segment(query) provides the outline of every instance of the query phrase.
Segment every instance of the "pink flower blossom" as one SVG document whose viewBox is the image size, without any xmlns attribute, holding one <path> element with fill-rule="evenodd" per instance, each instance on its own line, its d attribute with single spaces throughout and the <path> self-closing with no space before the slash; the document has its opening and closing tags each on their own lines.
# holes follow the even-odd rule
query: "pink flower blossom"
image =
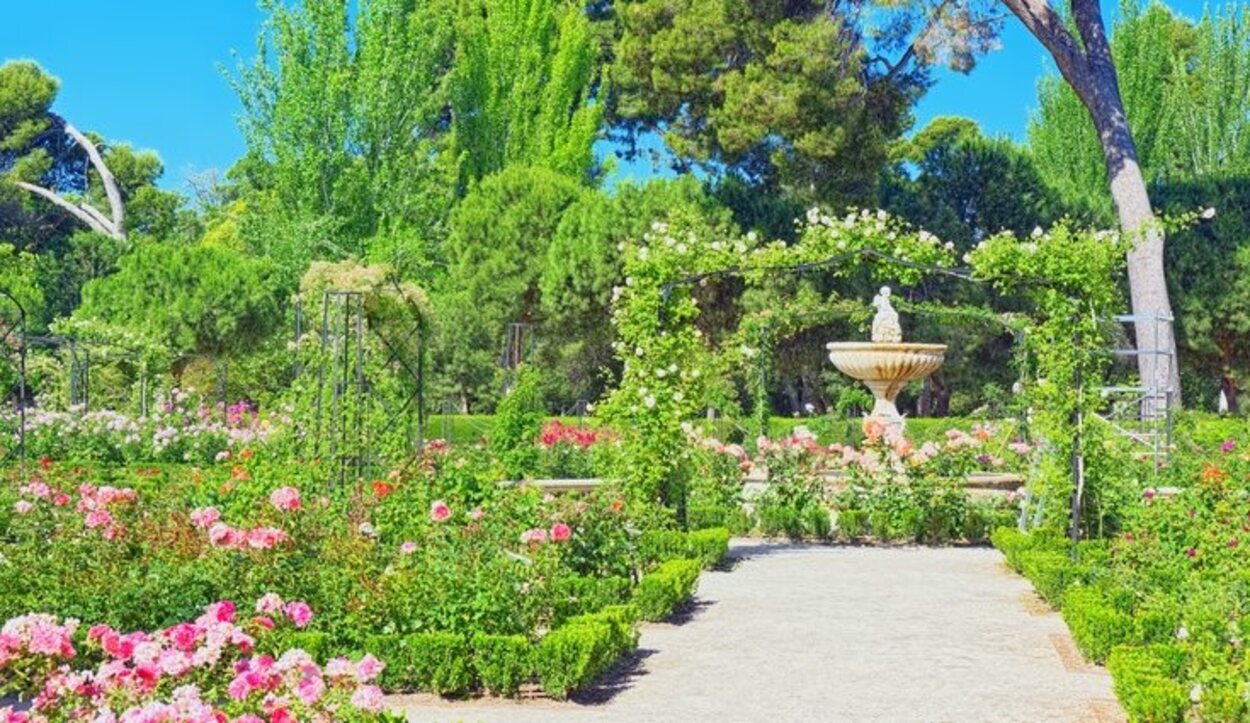
<svg viewBox="0 0 1250 723">
<path fill-rule="evenodd" d="M 399 548 L 400 555 L 410 555 L 416 552 L 417 546 L 414 541 L 409 540 L 402 543 Z"/>
<path fill-rule="evenodd" d="M 299 489 L 289 486 L 285 486 L 277 489 L 272 492 L 269 498 L 271 505 L 280 511 L 291 511 L 298 510 L 301 505 Z"/>
<path fill-rule="evenodd" d="M 384 701 L 381 689 L 374 685 L 365 685 L 357 689 L 353 694 L 351 698 L 351 704 L 357 708 L 367 712 L 376 713 L 381 711 Z"/>
<path fill-rule="evenodd" d="M 261 597 L 256 604 L 256 612 L 263 614 L 275 614 L 282 610 L 284 603 L 281 597 L 274 593 L 270 592 Z"/>
<path fill-rule="evenodd" d="M 452 510 L 443 500 L 437 500 L 432 503 L 430 510 L 430 517 L 432 521 L 441 523 L 452 517 Z"/>
<path fill-rule="evenodd" d="M 563 542 L 569 540 L 571 536 L 571 529 L 566 523 L 557 523 L 551 528 L 550 535 L 552 542 Z"/>
<path fill-rule="evenodd" d="M 293 601 L 288 603 L 284 607 L 284 611 L 295 627 L 300 628 L 306 627 L 309 623 L 312 617 L 312 610 L 306 603 L 299 601 Z"/>
<path fill-rule="evenodd" d="M 16 514 L 21 515 L 25 515 L 31 513 L 35 508 L 33 504 L 26 500 L 19 500 L 14 505 L 13 509 Z"/>
<path fill-rule="evenodd" d="M 190 519 L 193 525 L 199 528 L 209 528 L 220 520 L 221 514 L 217 508 L 212 507 L 194 509 L 190 515 Z"/>
<path fill-rule="evenodd" d="M 540 528 L 532 528 L 522 533 L 520 537 L 521 542 L 528 545 L 535 546 L 543 544 L 546 540 L 547 536 L 547 532 Z"/>
<path fill-rule="evenodd" d="M 385 668 L 385 664 L 371 654 L 366 654 L 356 665 L 355 678 L 362 683 L 367 683 L 377 678 Z"/>
</svg>

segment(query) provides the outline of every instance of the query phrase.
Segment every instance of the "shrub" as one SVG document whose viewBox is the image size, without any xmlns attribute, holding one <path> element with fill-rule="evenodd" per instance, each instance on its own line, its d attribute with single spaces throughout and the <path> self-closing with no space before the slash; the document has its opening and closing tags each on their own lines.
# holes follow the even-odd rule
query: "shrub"
<svg viewBox="0 0 1250 723">
<path fill-rule="evenodd" d="M 1058 605 L 1062 598 L 1064 592 L 1073 579 L 1073 570 L 1071 562 L 1065 553 L 1056 551 L 1031 549 L 1020 553 L 1019 558 L 1021 570 L 1030 580 L 1039 594 L 1050 603 Z"/>
<path fill-rule="evenodd" d="M 728 529 L 722 527 L 697 530 L 689 533 L 687 537 L 687 551 L 691 557 L 700 560 L 705 569 L 713 568 L 721 563 L 728 553 L 730 534 Z"/>
<path fill-rule="evenodd" d="M 670 615 L 676 607 L 692 597 L 699 575 L 701 567 L 699 560 L 679 559 L 665 562 L 653 571 L 644 576 L 635 590 L 634 602 L 642 619 L 653 621 L 660 620 Z"/>
<path fill-rule="evenodd" d="M 600 578 L 576 575 L 567 575 L 555 578 L 552 584 L 552 627 L 558 627 L 571 617 L 597 611 L 607 606 L 619 603 L 627 598 L 631 581 L 623 577 L 608 577 Z"/>
<path fill-rule="evenodd" d="M 1113 647 L 1130 641 L 1134 634 L 1133 617 L 1115 608 L 1104 592 L 1095 588 L 1083 587 L 1072 587 L 1063 596 L 1062 615 L 1078 647 L 1086 658 L 1102 664 Z"/>
<path fill-rule="evenodd" d="M 473 673 L 468 642 L 461 636 L 453 633 L 431 632 L 405 635 L 376 635 L 367 639 L 365 647 L 387 664 L 382 681 L 383 686 L 392 691 L 422 690 L 442 695 L 460 695 L 473 688 Z"/>
<path fill-rule="evenodd" d="M 685 557 L 688 549 L 687 534 L 679 530 L 654 529 L 643 532 L 639 538 L 639 552 L 644 565 L 651 565 Z"/>
<path fill-rule="evenodd" d="M 864 510 L 846 509 L 838 511 L 837 522 L 837 529 L 842 537 L 849 540 L 859 538 L 866 534 L 868 527 L 868 519 L 867 514 Z"/>
<path fill-rule="evenodd" d="M 534 665 L 544 692 L 554 698 L 562 699 L 587 685 L 609 668 L 618 657 L 632 649 L 636 645 L 637 635 L 634 625 L 634 608 L 627 606 L 613 606 L 597 613 L 576 617 L 546 635 L 535 650 Z"/>
<path fill-rule="evenodd" d="M 1188 692 L 1183 684 L 1174 679 L 1182 672 L 1184 657 L 1183 652 L 1173 646 L 1153 645 L 1138 647 L 1121 645 L 1111 649 L 1106 665 L 1112 674 L 1116 693 L 1133 723 L 1172 723 L 1182 721 L 1189 702 Z"/>
<path fill-rule="evenodd" d="M 327 633 L 306 631 L 297 631 L 288 633 L 281 637 L 283 647 L 287 649 L 301 649 L 308 653 L 317 661 L 323 663 L 335 652 L 331 645 L 331 638 Z"/>
<path fill-rule="evenodd" d="M 1000 527 L 990 532 L 990 540 L 992 545 L 1002 552 L 1009 566 L 1021 573 L 1020 554 L 1031 547 L 1030 536 L 1014 527 Z"/>
<path fill-rule="evenodd" d="M 490 635 L 479 633 L 472 640 L 474 672 L 484 688 L 492 693 L 508 696 L 514 696 L 521 685 L 532 677 L 534 669 L 534 650 L 529 640 L 521 635 Z"/>
<path fill-rule="evenodd" d="M 1181 612 L 1178 600 L 1167 594 L 1157 594 L 1149 597 L 1138 606 L 1134 613 L 1135 638 L 1137 642 L 1145 644 L 1156 643 L 1166 643 L 1174 639 L 1180 624 Z"/>
</svg>

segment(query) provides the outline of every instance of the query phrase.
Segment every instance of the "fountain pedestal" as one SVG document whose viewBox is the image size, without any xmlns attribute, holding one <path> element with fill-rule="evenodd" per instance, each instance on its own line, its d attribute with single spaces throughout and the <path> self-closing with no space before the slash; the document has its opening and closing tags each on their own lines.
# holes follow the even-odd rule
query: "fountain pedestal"
<svg viewBox="0 0 1250 723">
<path fill-rule="evenodd" d="M 872 342 L 832 342 L 827 345 L 831 362 L 842 372 L 864 383 L 875 396 L 874 407 L 865 420 L 865 426 L 870 421 L 879 422 L 888 432 L 903 433 L 904 421 L 895 404 L 898 393 L 908 382 L 927 377 L 942 366 L 947 345 L 938 344 L 903 343 L 898 315 L 891 305 L 889 287 L 882 287 L 872 303 L 878 310 L 872 323 Z"/>
<path fill-rule="evenodd" d="M 905 423 L 895 404 L 898 393 L 909 382 L 927 377 L 942 366 L 947 346 L 941 344 L 865 342 L 832 342 L 827 345 L 831 362 L 842 372 L 862 382 L 874 394 L 875 404 L 865 421 L 876 421 L 889 430 L 901 433 Z"/>
</svg>

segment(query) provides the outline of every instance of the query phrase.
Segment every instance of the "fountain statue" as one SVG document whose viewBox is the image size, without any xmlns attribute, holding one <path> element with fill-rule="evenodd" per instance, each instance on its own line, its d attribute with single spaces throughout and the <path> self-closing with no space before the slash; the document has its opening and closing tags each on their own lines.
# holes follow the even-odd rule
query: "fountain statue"
<svg viewBox="0 0 1250 723">
<path fill-rule="evenodd" d="M 941 344 L 903 343 L 898 315 L 890 303 L 890 287 L 882 287 L 872 303 L 877 310 L 873 320 L 871 342 L 832 342 L 827 344 L 830 360 L 842 372 L 864 383 L 874 395 L 876 403 L 864 422 L 877 421 L 888 431 L 903 432 L 904 421 L 895 404 L 898 393 L 908 382 L 927 377 L 942 366 L 947 345 Z"/>
</svg>

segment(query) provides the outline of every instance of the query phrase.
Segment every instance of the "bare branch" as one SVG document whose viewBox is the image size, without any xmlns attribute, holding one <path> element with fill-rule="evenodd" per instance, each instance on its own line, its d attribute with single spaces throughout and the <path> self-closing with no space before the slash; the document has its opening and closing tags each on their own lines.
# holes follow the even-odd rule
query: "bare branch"
<svg viewBox="0 0 1250 723">
<path fill-rule="evenodd" d="M 92 164 L 96 169 L 104 186 L 105 193 L 111 209 L 111 226 L 118 230 L 115 235 L 119 238 L 124 238 L 124 205 L 114 176 L 109 170 L 95 145 L 82 133 L 71 124 L 63 119 L 58 117 L 59 122 L 67 133 L 83 148 Z"/>
<path fill-rule="evenodd" d="M 94 209 L 90 209 L 94 214 L 88 212 L 89 206 L 74 204 L 52 191 L 42 187 L 19 180 L 15 185 L 27 191 L 42 197 L 71 214 L 95 231 L 116 238 L 122 238 L 116 229 L 112 228 L 110 223 L 102 218 L 102 214 Z"/>
</svg>

